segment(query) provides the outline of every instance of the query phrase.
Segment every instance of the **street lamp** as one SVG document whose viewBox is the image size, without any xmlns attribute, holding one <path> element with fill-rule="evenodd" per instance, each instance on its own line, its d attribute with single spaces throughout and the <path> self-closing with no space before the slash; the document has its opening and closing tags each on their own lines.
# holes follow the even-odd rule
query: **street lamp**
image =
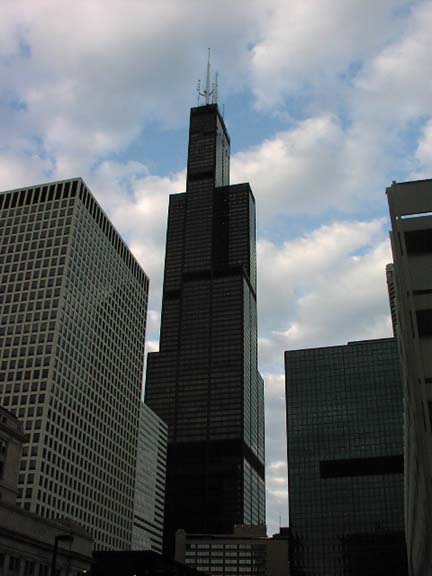
<svg viewBox="0 0 432 576">
<path fill-rule="evenodd" d="M 68 542 L 72 543 L 73 541 L 73 536 L 70 534 L 60 534 L 55 537 L 54 544 L 51 567 L 51 576 L 56 576 L 56 562 L 57 558 L 58 544 L 60 541 L 63 542 Z"/>
</svg>

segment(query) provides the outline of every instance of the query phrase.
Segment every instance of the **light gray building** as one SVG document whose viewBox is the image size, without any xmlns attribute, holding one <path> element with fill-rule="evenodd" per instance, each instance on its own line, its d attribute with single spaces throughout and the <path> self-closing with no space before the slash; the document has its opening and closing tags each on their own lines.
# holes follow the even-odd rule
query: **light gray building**
<svg viewBox="0 0 432 576">
<path fill-rule="evenodd" d="M 131 547 L 133 519 L 134 490 L 148 290 L 148 278 L 83 181 L 79 178 L 0 193 L 0 403 L 23 421 L 27 440 L 24 446 L 18 481 L 18 503 L 25 510 L 49 519 L 72 518 L 92 534 L 98 549 L 127 549 Z"/>
<path fill-rule="evenodd" d="M 175 559 L 212 576 L 287 576 L 289 572 L 289 533 L 287 528 L 282 528 L 280 533 L 267 538 L 265 525 L 252 526 L 240 525 L 234 527 L 233 534 L 188 534 L 182 530 L 178 530 L 176 534 L 176 544 Z"/>
<path fill-rule="evenodd" d="M 1 457 L 0 484 L 0 576 L 48 576 L 52 565 L 55 542 L 57 538 L 56 572 L 60 576 L 78 576 L 88 571 L 92 561 L 92 540 L 89 534 L 77 524 L 68 520 L 48 520 L 16 506 L 17 481 L 22 445 L 26 440 L 21 422 L 12 414 L 0 406 L 0 435 Z"/>
<path fill-rule="evenodd" d="M 398 319 L 398 331 L 404 392 L 405 463 L 405 527 L 410 576 L 424 576 L 432 574 L 432 362 L 432 180 L 418 181 L 392 184 L 387 191 L 392 226 L 391 237 L 394 265 Z"/>
<path fill-rule="evenodd" d="M 135 497 L 134 520 L 132 550 L 152 550 L 162 554 L 165 493 L 168 427 L 145 403 L 141 403 L 137 461 L 137 471 L 135 489 Z"/>
</svg>

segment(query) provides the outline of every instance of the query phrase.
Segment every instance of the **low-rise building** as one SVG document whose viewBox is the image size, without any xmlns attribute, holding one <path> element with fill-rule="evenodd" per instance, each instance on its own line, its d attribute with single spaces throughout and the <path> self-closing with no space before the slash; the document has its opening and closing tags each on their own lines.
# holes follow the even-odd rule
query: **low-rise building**
<svg viewBox="0 0 432 576">
<path fill-rule="evenodd" d="M 289 572 L 289 530 L 285 528 L 271 538 L 267 537 L 265 525 L 253 526 L 242 526 L 235 526 L 232 534 L 188 534 L 182 530 L 178 530 L 176 536 L 176 560 L 184 563 L 212 576 L 286 576 Z"/>
</svg>

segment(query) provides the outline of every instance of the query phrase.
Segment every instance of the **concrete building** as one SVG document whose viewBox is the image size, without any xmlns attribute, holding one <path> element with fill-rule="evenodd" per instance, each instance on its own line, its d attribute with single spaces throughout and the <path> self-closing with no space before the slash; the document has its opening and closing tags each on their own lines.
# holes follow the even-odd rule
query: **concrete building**
<svg viewBox="0 0 432 576">
<path fill-rule="evenodd" d="M 281 529 L 281 533 L 269 538 L 266 534 L 266 528 L 264 524 L 259 526 L 235 526 L 232 534 L 188 534 L 182 530 L 177 531 L 176 538 L 176 560 L 184 563 L 212 576 L 287 576 L 289 572 L 289 547 L 288 528 Z"/>
<path fill-rule="evenodd" d="M 72 518 L 92 534 L 98 548 L 129 549 L 132 539 L 134 492 L 148 287 L 147 277 L 83 181 L 79 178 L 0 193 L 0 402 L 23 421 L 26 435 L 18 481 L 18 503 L 25 510 L 50 519 Z"/>
<path fill-rule="evenodd" d="M 168 429 L 166 425 L 145 403 L 141 403 L 137 461 L 137 470 L 135 492 L 134 521 L 132 550 L 152 550 L 162 554 L 164 513 Z"/>
<path fill-rule="evenodd" d="M 387 190 L 391 221 L 391 237 L 396 285 L 399 336 L 404 397 L 405 449 L 405 526 L 410 576 L 424 576 L 432 574 L 432 370 L 432 179 L 414 182 L 394 183 Z"/>
<path fill-rule="evenodd" d="M 393 338 L 386 339 L 351 342 L 347 345 L 289 351 L 285 354 L 289 498 L 289 522 L 291 534 L 290 558 L 293 575 L 337 576 L 407 576 L 403 513 L 403 406 L 397 341 Z"/>
<path fill-rule="evenodd" d="M 16 506 L 17 482 L 22 444 L 26 441 L 21 422 L 12 414 L 0 406 L 0 439 L 2 463 L 0 474 L 0 576 L 50 576 L 50 569 L 52 565 L 55 543 L 57 538 L 57 556 L 55 564 L 58 576 L 77 576 L 90 569 L 92 561 L 92 537 L 77 524 L 68 520 L 47 520 Z"/>
<path fill-rule="evenodd" d="M 255 200 L 248 184 L 229 186 L 229 161 L 230 141 L 225 124 L 216 103 L 191 109 L 186 189 L 186 193 L 170 195 L 161 321 L 160 352 L 148 354 L 145 401 L 169 426 L 168 448 L 166 526 L 166 551 L 173 555 L 175 531 L 180 528 L 192 533 L 229 533 L 235 524 L 259 524 L 265 522 L 264 437 L 264 383 L 258 371 L 257 356 L 256 251 Z"/>
</svg>

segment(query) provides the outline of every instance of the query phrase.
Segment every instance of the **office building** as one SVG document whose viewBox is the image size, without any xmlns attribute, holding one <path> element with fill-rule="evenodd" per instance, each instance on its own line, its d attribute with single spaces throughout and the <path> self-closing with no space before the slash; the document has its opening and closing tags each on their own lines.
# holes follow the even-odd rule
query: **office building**
<svg viewBox="0 0 432 576">
<path fill-rule="evenodd" d="M 384 574 L 407 576 L 403 520 L 403 449 L 402 394 L 397 341 L 393 338 L 352 342 L 347 345 L 289 351 L 285 353 L 289 492 L 289 519 L 292 546 L 290 556 L 292 575 L 335 576 L 376 576 Z"/>
<path fill-rule="evenodd" d="M 165 518 L 167 551 L 173 554 L 175 530 L 181 528 L 191 533 L 230 533 L 234 524 L 257 524 L 265 522 L 264 435 L 264 385 L 257 368 L 255 202 L 249 184 L 229 185 L 229 161 L 230 139 L 216 103 L 191 109 L 186 193 L 170 195 L 159 352 L 148 355 L 145 397 L 147 403 L 168 425 L 167 505 Z"/>
<path fill-rule="evenodd" d="M 91 533 L 98 548 L 130 549 L 132 538 L 134 491 L 140 400 L 142 381 L 148 279 L 82 180 L 80 178 L 0 193 L 0 402 L 23 421 L 26 436 L 18 481 L 18 502 L 23 509 L 50 519 L 66 517 L 76 521 Z"/>
<path fill-rule="evenodd" d="M 176 560 L 213 576 L 289 576 L 289 530 L 285 528 L 271 538 L 267 537 L 265 524 L 258 526 L 235 526 L 232 534 L 188 534 L 182 530 L 177 531 L 176 538 Z"/>
<path fill-rule="evenodd" d="M 432 573 L 432 384 L 432 179 L 414 182 L 394 183 L 387 190 L 391 221 L 391 238 L 396 286 L 398 319 L 398 332 L 401 356 L 401 368 L 404 394 L 405 452 L 405 526 L 410 576 L 426 576 Z"/>
<path fill-rule="evenodd" d="M 57 538 L 56 571 L 59 576 L 80 575 L 89 570 L 92 562 L 92 540 L 89 534 L 77 524 L 68 520 L 48 520 L 16 506 L 17 484 L 22 446 L 26 440 L 21 422 L 10 412 L 0 406 L 0 448 L 1 454 L 0 483 L 0 576 L 49 576 L 52 564 L 55 542 Z"/>
<path fill-rule="evenodd" d="M 138 443 L 135 495 L 134 520 L 132 550 L 152 550 L 162 554 L 165 496 L 166 464 L 167 454 L 167 439 L 168 433 L 167 426 L 145 403 L 141 403 L 140 414 L 140 425 Z"/>
</svg>

